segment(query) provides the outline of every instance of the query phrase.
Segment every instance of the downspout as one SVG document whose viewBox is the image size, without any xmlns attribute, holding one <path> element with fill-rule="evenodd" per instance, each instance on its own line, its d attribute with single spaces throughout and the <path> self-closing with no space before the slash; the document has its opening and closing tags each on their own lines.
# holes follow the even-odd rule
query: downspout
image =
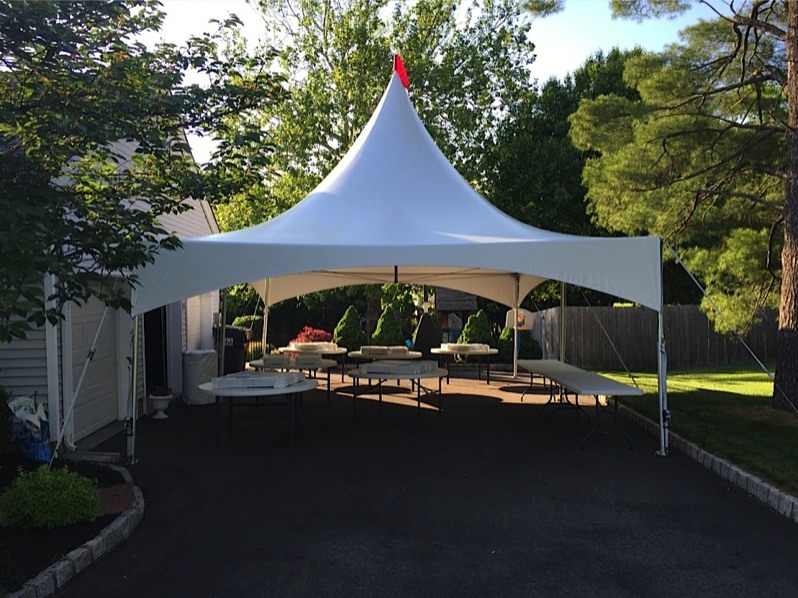
<svg viewBox="0 0 798 598">
<path fill-rule="evenodd" d="M 140 314 L 133 317 L 133 335 L 132 339 L 133 349 L 132 357 L 131 384 L 128 399 L 128 404 L 127 415 L 125 421 L 125 427 L 127 447 L 127 462 L 130 466 L 136 463 L 135 452 L 135 444 L 137 404 L 138 367 Z"/>
<path fill-rule="evenodd" d="M 58 324 L 51 324 L 48 319 L 45 326 L 46 360 L 47 382 L 48 414 L 50 429 L 50 441 L 57 441 L 57 430 L 61 429 L 60 390 L 58 351 Z M 44 279 L 44 292 L 46 309 L 56 308 L 56 301 L 51 298 L 54 293 L 55 275 L 47 275 Z"/>
<path fill-rule="evenodd" d="M 72 441 L 72 435 L 70 422 L 65 422 L 66 414 L 66 406 L 72 402 L 73 392 L 73 369 L 72 346 L 72 310 L 71 303 L 68 302 L 62 305 L 61 334 L 61 381 L 60 420 L 60 424 L 58 430 L 65 429 L 69 429 L 69 433 L 63 441 L 66 446 L 70 451 L 76 448 Z"/>
</svg>

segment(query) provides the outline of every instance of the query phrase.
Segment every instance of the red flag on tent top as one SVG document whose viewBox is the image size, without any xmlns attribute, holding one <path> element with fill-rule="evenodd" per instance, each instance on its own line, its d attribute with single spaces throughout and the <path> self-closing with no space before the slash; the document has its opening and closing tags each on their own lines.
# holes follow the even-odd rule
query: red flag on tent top
<svg viewBox="0 0 798 598">
<path fill-rule="evenodd" d="M 405 88 L 409 91 L 410 89 L 410 84 L 409 79 L 402 60 L 398 54 L 394 54 L 394 64 L 393 69 L 398 75 L 401 81 Z"/>
</svg>

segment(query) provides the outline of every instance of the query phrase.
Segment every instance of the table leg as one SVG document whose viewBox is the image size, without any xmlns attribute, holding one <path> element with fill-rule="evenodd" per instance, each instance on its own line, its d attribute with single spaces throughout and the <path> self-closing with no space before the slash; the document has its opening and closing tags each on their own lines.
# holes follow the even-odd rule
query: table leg
<svg viewBox="0 0 798 598">
<path fill-rule="evenodd" d="M 354 377 L 353 380 L 353 419 L 356 419 L 356 411 L 357 397 L 359 381 L 358 377 Z"/>
<path fill-rule="evenodd" d="M 420 402 L 421 390 L 421 386 L 420 379 L 419 379 L 415 381 L 417 385 L 417 421 L 420 422 L 421 412 Z M 413 380 L 411 378 L 411 387 L 412 385 Z"/>
<path fill-rule="evenodd" d="M 298 393 L 287 393 L 286 397 L 288 405 L 288 424 L 289 446 L 293 446 L 295 427 L 295 421 L 296 415 L 295 411 L 296 407 L 296 398 Z"/>
<path fill-rule="evenodd" d="M 588 437 L 597 432 L 599 432 L 598 428 L 600 413 L 603 412 L 598 395 L 593 395 L 596 402 L 596 411 L 595 422 L 592 428 L 588 432 L 580 441 L 580 449 L 584 449 L 584 444 Z M 618 402 L 617 397 L 612 399 L 614 404 L 613 413 L 613 418 L 614 432 L 621 434 L 627 441 L 630 450 L 633 450 L 633 443 L 629 437 L 621 428 L 618 423 Z M 610 433 L 612 432 L 605 431 L 602 433 Z"/>
<path fill-rule="evenodd" d="M 490 385 L 490 355 L 487 355 L 486 360 L 486 375 L 487 385 Z"/>
<path fill-rule="evenodd" d="M 533 378 L 534 374 L 530 372 L 530 379 L 529 388 L 525 389 L 521 396 L 521 402 L 525 401 L 524 400 L 524 396 L 532 389 L 533 382 Z"/>
<path fill-rule="evenodd" d="M 327 402 L 331 401 L 330 400 L 330 395 L 331 377 L 330 370 L 329 366 L 326 370 L 327 376 Z"/>
</svg>

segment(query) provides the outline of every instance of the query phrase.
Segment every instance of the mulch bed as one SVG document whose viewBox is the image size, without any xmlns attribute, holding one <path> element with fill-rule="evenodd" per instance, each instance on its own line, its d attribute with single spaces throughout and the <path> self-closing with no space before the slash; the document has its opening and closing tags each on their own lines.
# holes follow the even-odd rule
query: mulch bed
<svg viewBox="0 0 798 598">
<path fill-rule="evenodd" d="M 27 581 L 68 553 L 94 537 L 118 515 L 112 513 L 99 516 L 94 522 L 71 525 L 54 529 L 14 528 L 0 525 L 0 596 L 18 590 Z M 71 461 L 67 463 L 56 461 L 54 467 L 66 466 L 71 470 L 87 477 L 94 478 L 101 489 L 115 487 L 125 483 L 120 473 L 103 464 L 88 462 Z M 9 487 L 16 476 L 20 467 L 26 470 L 32 470 L 41 465 L 23 460 L 19 455 L 0 456 L 0 493 Z"/>
</svg>

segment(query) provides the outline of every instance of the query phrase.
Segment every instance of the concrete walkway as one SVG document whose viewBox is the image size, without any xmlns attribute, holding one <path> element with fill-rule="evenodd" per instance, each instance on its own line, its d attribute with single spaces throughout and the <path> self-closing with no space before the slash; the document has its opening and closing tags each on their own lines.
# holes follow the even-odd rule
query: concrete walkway
<svg viewBox="0 0 798 598">
<path fill-rule="evenodd" d="M 238 423 L 216 452 L 212 406 L 186 406 L 173 401 L 168 420 L 141 419 L 138 440 L 139 463 L 128 469 L 147 500 L 143 521 L 127 540 L 60 590 L 59 596 L 480 596 L 794 596 L 798 583 L 798 525 L 678 450 L 668 458 L 656 457 L 657 439 L 629 421 L 622 422 L 634 445 L 633 451 L 618 434 L 594 434 L 581 451 L 578 446 L 589 425 L 572 410 L 541 411 L 542 394 L 519 402 L 523 384 L 494 376 L 491 384 L 457 379 L 444 386 L 443 413 L 425 407 L 419 420 L 407 386 L 390 386 L 381 412 L 374 397 L 361 397 L 354 421 L 350 388 L 332 376 L 340 394 L 327 403 L 323 390 L 305 394 L 298 439 L 289 447 L 283 418 Z M 120 434 L 98 448 L 124 452 L 124 437 Z"/>
</svg>

